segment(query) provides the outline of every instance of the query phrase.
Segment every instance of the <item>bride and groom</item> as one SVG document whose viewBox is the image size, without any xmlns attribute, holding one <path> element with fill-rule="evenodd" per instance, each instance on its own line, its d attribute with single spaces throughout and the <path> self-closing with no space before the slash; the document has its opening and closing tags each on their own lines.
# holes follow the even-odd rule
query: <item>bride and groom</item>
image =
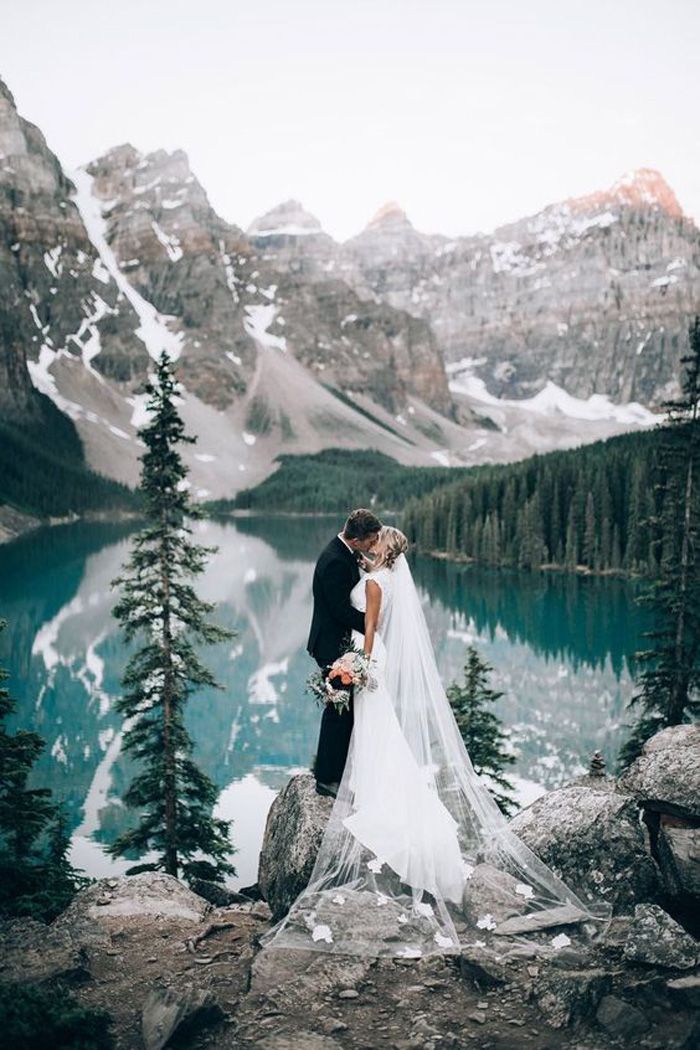
<svg viewBox="0 0 700 1050">
<path fill-rule="evenodd" d="M 330 702 L 324 707 L 314 768 L 317 791 L 334 799 L 309 881 L 285 916 L 260 940 L 271 947 L 313 948 L 337 953 L 413 957 L 459 951 L 463 945 L 499 945 L 526 937 L 529 948 L 559 928 L 591 935 L 600 921 L 609 919 L 610 909 L 585 882 L 580 896 L 562 882 L 515 834 L 472 765 L 441 682 L 421 602 L 406 557 L 407 539 L 398 529 L 383 525 L 370 510 L 361 509 L 351 512 L 342 531 L 331 540 L 318 559 L 313 578 L 314 609 L 307 649 L 325 673 L 351 643 L 371 657 L 372 673 L 366 686 L 352 690 L 348 708 L 340 714 Z"/>
</svg>

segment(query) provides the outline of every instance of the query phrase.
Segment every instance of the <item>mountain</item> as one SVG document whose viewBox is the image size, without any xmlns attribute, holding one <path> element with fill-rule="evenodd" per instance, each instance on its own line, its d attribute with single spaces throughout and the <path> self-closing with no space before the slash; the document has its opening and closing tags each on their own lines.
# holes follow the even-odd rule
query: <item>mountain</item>
<svg viewBox="0 0 700 1050">
<path fill-rule="evenodd" d="M 695 223 L 685 217 L 671 189 L 658 173 L 644 168 L 624 177 L 607 191 L 553 205 L 535 215 L 497 229 L 493 234 L 451 239 L 418 235 L 398 207 L 384 209 L 359 236 L 343 245 L 344 277 L 362 292 L 368 291 L 430 323 L 447 362 L 464 361 L 464 368 L 485 382 L 490 393 L 499 397 L 530 397 L 550 380 L 578 399 L 600 393 L 618 402 L 638 401 L 653 407 L 676 389 L 679 359 L 685 344 L 688 324 L 700 299 L 700 241 Z"/>
<path fill-rule="evenodd" d="M 522 458 L 532 452 L 574 445 L 654 421 L 644 405 L 612 404 L 637 397 L 653 406 L 672 381 L 681 335 L 697 285 L 697 232 L 659 177 L 640 173 L 604 194 L 567 202 L 489 236 L 451 239 L 418 233 L 397 204 L 385 205 L 358 236 L 339 245 L 298 201 L 285 201 L 243 230 L 216 214 L 182 150 L 142 153 L 129 143 L 117 146 L 68 177 L 38 129 L 20 116 L 5 85 L 0 88 L 0 275 L 5 293 L 0 308 L 0 406 L 4 417 L 69 462 L 133 486 L 138 476 L 141 445 L 136 432 L 144 419 L 144 380 L 162 348 L 171 353 L 182 385 L 182 415 L 199 444 L 184 450 L 196 497 L 229 497 L 269 476 L 280 453 L 313 454 L 325 448 L 376 449 L 406 465 L 469 464 Z"/>
</svg>

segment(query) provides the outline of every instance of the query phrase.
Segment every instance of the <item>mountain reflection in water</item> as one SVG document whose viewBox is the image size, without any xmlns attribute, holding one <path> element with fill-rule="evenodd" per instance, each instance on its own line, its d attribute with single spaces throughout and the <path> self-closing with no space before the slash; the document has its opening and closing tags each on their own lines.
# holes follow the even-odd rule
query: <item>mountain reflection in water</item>
<svg viewBox="0 0 700 1050">
<path fill-rule="evenodd" d="M 624 708 L 631 693 L 630 660 L 648 623 L 633 601 L 633 585 L 617 580 L 500 571 L 413 557 L 412 563 L 445 684 L 460 675 L 467 643 L 474 643 L 493 668 L 492 685 L 505 694 L 496 707 L 519 755 L 513 778 L 522 804 L 583 771 L 595 747 L 612 763 L 623 734 Z M 134 860 L 112 860 L 101 850 L 129 825 L 132 815 L 120 800 L 134 773 L 134 764 L 121 753 L 122 721 L 114 708 L 129 651 L 110 612 L 116 596 L 109 586 L 128 554 L 130 526 L 83 523 L 43 530 L 0 549 L 1 614 L 9 623 L 0 637 L 0 663 L 12 673 L 8 684 L 18 703 L 11 725 L 36 729 L 48 744 L 36 765 L 32 783 L 50 787 L 65 802 L 73 832 L 73 861 L 94 876 L 124 871 Z M 185 720 L 195 742 L 194 758 L 221 789 L 216 814 L 231 818 L 238 886 L 254 882 L 265 819 L 273 797 L 292 772 L 309 768 L 316 745 L 321 712 L 304 689 L 313 664 L 304 650 L 311 610 L 311 577 L 316 554 L 343 524 L 338 519 L 267 516 L 197 524 L 198 539 L 220 547 L 196 587 L 203 598 L 218 603 L 214 619 L 238 631 L 233 641 L 201 649 L 203 658 L 224 688 L 203 690 L 189 700 Z"/>
</svg>

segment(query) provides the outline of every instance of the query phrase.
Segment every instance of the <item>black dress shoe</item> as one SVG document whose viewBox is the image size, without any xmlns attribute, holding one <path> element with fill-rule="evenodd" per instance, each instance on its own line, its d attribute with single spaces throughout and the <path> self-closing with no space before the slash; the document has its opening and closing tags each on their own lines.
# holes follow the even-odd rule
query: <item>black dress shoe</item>
<svg viewBox="0 0 700 1050">
<path fill-rule="evenodd" d="M 339 786 L 339 784 L 335 782 L 327 784 L 317 781 L 316 784 L 316 792 L 321 795 L 337 798 L 337 793 Z"/>
</svg>

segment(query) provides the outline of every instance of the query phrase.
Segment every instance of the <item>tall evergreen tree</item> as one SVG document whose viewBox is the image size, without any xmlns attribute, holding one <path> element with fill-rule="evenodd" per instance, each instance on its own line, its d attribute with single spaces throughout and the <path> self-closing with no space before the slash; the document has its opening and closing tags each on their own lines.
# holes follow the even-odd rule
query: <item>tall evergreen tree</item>
<svg viewBox="0 0 700 1050">
<path fill-rule="evenodd" d="M 690 326 L 690 353 L 680 360 L 684 368 L 680 398 L 666 402 L 667 416 L 661 427 L 663 432 L 658 455 L 660 479 L 657 486 L 659 513 L 657 520 L 660 555 L 659 573 L 639 600 L 655 612 L 656 629 L 645 633 L 652 643 L 649 649 L 637 654 L 642 669 L 637 678 L 638 689 L 629 704 L 642 709 L 642 713 L 620 755 L 623 764 L 627 764 L 638 755 L 645 740 L 661 728 L 681 723 L 700 713 L 700 553 L 698 549 L 700 514 L 700 316 Z"/>
<path fill-rule="evenodd" d="M 2 684 L 9 676 L 5 669 L 0 668 L 0 915 L 26 915 L 49 922 L 67 906 L 75 892 L 87 882 L 70 864 L 67 858 L 69 843 L 64 812 L 52 798 L 50 788 L 29 788 L 28 783 L 34 763 L 46 744 L 41 736 L 33 731 L 19 730 L 11 735 L 3 723 L 14 710 L 15 702 L 8 690 Z M 0 631 L 6 627 L 6 621 L 0 619 Z"/>
<path fill-rule="evenodd" d="M 213 643 L 232 637 L 234 633 L 206 620 L 214 605 L 198 598 L 190 581 L 204 570 L 208 556 L 218 549 L 193 543 L 191 522 L 204 514 L 190 499 L 186 481 L 187 469 L 176 446 L 197 441 L 186 434 L 176 406 L 177 384 L 169 358 L 164 352 L 158 361 L 156 379 L 147 385 L 149 420 L 138 433 L 147 447 L 142 460 L 141 486 L 148 524 L 135 538 L 129 561 L 112 585 L 121 587 L 121 595 L 112 612 L 122 625 L 127 640 L 143 636 L 144 644 L 131 656 L 123 678 L 125 692 L 116 705 L 129 722 L 124 737 L 124 749 L 144 764 L 125 794 L 126 804 L 140 810 L 140 823 L 119 837 L 109 849 L 114 856 L 134 851 L 158 850 L 158 860 L 138 865 L 129 871 L 161 869 L 172 875 L 221 881 L 224 875 L 235 871 L 226 857 L 235 851 L 229 841 L 229 821 L 212 818 L 211 810 L 218 794 L 214 783 L 191 759 L 193 744 L 184 724 L 185 701 L 199 687 L 220 687 L 194 650 L 193 642 Z"/>
<path fill-rule="evenodd" d="M 447 690 L 447 695 L 453 710 L 456 721 L 477 774 L 486 774 L 491 782 L 499 786 L 502 791 L 492 789 L 492 794 L 500 809 L 507 815 L 511 814 L 514 804 L 505 792 L 513 792 L 513 786 L 503 774 L 504 767 L 515 762 L 515 756 L 505 750 L 506 735 L 502 730 L 500 720 L 488 707 L 504 694 L 491 689 L 488 684 L 488 675 L 492 669 L 480 656 L 475 647 L 469 645 L 464 670 L 464 684 L 452 683 Z"/>
</svg>

